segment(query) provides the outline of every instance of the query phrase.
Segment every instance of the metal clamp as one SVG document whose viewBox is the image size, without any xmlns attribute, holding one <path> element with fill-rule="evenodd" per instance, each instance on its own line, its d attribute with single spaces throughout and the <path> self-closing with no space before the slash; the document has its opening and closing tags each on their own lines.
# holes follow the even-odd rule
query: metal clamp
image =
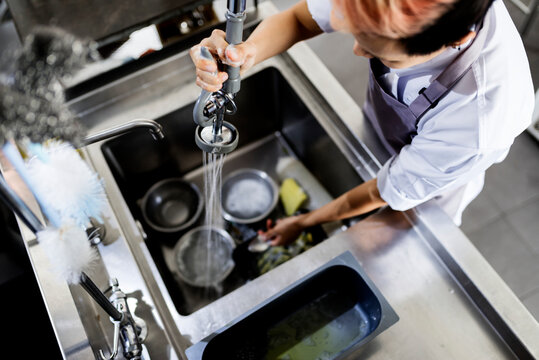
<svg viewBox="0 0 539 360">
<path fill-rule="evenodd" d="M 123 354 L 126 359 L 142 359 L 142 345 L 147 333 L 147 327 L 143 320 L 132 315 L 129 309 L 126 295 L 119 287 L 117 279 L 113 278 L 110 281 L 112 292 L 110 300 L 122 315 L 120 320 L 110 319 L 114 324 L 114 330 L 113 351 L 109 357 L 105 357 L 102 350 L 98 350 L 101 360 L 112 360 L 118 355 L 119 342 L 121 339 L 123 350 Z"/>
<path fill-rule="evenodd" d="M 220 90 L 213 93 L 209 99 L 204 107 L 203 112 L 204 116 L 209 118 L 215 115 L 217 111 L 224 108 L 226 115 L 232 115 L 236 113 L 237 107 L 234 101 L 232 94 Z"/>
<path fill-rule="evenodd" d="M 114 359 L 117 355 L 118 354 L 119 342 L 120 322 L 121 321 L 116 321 L 111 318 L 111 320 L 114 324 L 114 333 L 113 338 L 114 336 L 113 343 L 113 350 L 110 356 L 106 357 L 101 349 L 100 348 L 99 353 L 101 360 L 110 360 Z"/>
<path fill-rule="evenodd" d="M 234 115 L 237 111 L 237 106 L 234 100 L 234 95 L 225 92 L 221 90 L 212 93 L 202 90 L 193 110 L 193 117 L 196 124 L 202 127 L 211 126 L 215 120 L 219 110 L 224 109 L 226 115 Z"/>
</svg>

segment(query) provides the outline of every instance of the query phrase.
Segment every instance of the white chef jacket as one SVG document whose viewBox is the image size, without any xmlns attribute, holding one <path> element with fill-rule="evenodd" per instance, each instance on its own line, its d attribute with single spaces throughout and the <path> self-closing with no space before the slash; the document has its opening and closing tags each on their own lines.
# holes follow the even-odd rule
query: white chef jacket
<svg viewBox="0 0 539 360">
<path fill-rule="evenodd" d="M 409 145 L 404 146 L 399 153 L 388 160 L 377 175 L 378 188 L 382 198 L 395 210 L 406 210 L 433 198 L 437 200 L 440 206 L 451 216 L 456 224 L 460 226 L 462 211 L 479 193 L 483 187 L 485 170 L 493 164 L 502 161 L 516 137 L 530 125 L 534 104 L 534 93 L 529 65 L 522 41 L 502 1 L 496 0 L 489 11 L 495 13 L 495 20 L 492 24 L 483 50 L 471 69 L 437 105 L 423 116 L 418 124 L 418 133 Z M 408 106 L 417 96 L 419 90 L 429 85 L 459 53 L 458 49 L 449 48 L 441 54 L 427 62 L 405 69 L 391 69 L 378 80 L 391 95 Z M 309 10 L 320 28 L 326 32 L 333 32 L 330 22 L 331 0 L 306 0 Z"/>
</svg>

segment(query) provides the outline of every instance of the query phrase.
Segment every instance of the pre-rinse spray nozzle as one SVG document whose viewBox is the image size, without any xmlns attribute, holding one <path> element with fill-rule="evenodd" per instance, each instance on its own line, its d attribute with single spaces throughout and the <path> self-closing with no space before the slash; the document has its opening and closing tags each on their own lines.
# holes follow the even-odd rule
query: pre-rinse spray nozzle
<svg viewBox="0 0 539 360">
<path fill-rule="evenodd" d="M 228 77 L 221 90 L 211 93 L 204 90 L 203 89 L 195 105 L 193 113 L 194 121 L 199 125 L 195 132 L 195 140 L 200 149 L 208 153 L 223 154 L 229 153 L 235 149 L 238 143 L 238 132 L 236 128 L 228 122 L 224 121 L 224 116 L 234 114 L 237 109 L 234 98 L 240 89 L 240 67 L 225 66 Z M 226 16 L 227 21 L 226 28 L 226 39 L 229 44 L 236 45 L 242 43 L 243 28 L 243 24 L 245 17 L 246 0 L 229 0 Z M 201 56 L 211 60 L 214 59 L 207 48 L 201 46 Z"/>
</svg>

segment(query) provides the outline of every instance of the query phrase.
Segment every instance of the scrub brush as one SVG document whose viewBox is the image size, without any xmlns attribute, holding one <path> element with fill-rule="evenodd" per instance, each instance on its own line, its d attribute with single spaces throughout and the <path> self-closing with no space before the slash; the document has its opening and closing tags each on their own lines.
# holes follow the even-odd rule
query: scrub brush
<svg viewBox="0 0 539 360">
<path fill-rule="evenodd" d="M 42 247 L 53 269 L 58 276 L 71 284 L 77 284 L 80 282 L 82 273 L 90 273 L 97 258 L 97 254 L 91 246 L 86 234 L 85 230 L 78 226 L 73 222 L 63 223 L 60 228 L 48 227 L 36 234 L 39 245 Z"/>
<path fill-rule="evenodd" d="M 64 196 L 72 197 L 73 206 L 78 207 L 77 203 L 84 203 L 74 197 L 75 192 L 65 191 L 66 182 L 73 181 L 73 175 L 62 184 L 56 184 L 56 188 L 44 186 L 39 182 L 51 180 L 32 177 L 23 160 L 18 150 L 12 143 L 8 141 L 3 148 L 3 153 L 26 184 L 33 194 L 50 223 L 48 227 L 40 229 L 35 229 L 38 242 L 43 249 L 57 274 L 69 283 L 79 283 L 82 272 L 90 271 L 94 261 L 97 257 L 95 252 L 91 247 L 84 227 L 77 223 L 76 220 L 84 221 L 82 214 L 89 210 L 76 208 L 59 212 L 56 203 L 49 203 L 51 199 L 65 204 Z M 75 170 L 78 166 L 77 160 L 68 165 Z M 43 193 L 49 189 L 51 194 Z M 46 156 L 40 153 L 40 157 Z M 97 208 L 91 210 L 97 211 Z"/>
<path fill-rule="evenodd" d="M 101 221 L 101 215 L 106 203 L 106 197 L 102 181 L 89 167 L 71 145 L 57 141 L 52 141 L 43 146 L 36 144 L 30 147 L 30 152 L 36 155 L 29 160 L 26 165 L 30 176 L 36 180 L 34 189 L 43 195 L 43 199 L 64 221 L 73 220 L 77 226 L 87 226 L 91 218 Z"/>
<path fill-rule="evenodd" d="M 87 64 L 99 58 L 96 43 L 86 39 L 80 39 L 59 28 L 53 27 L 36 27 L 32 33 L 25 38 L 22 49 L 15 53 L 15 69 L 13 85 L 19 91 L 43 98 L 48 101 L 64 103 L 64 96 L 61 81 L 72 76 Z"/>
<path fill-rule="evenodd" d="M 0 84 L 0 145 L 10 138 L 19 142 L 26 140 L 37 143 L 40 143 L 50 139 L 62 139 L 70 142 L 76 145 L 80 143 L 86 132 L 84 128 L 76 119 L 75 115 L 64 105 L 56 105 L 41 98 L 28 94 L 24 94 L 7 86 Z"/>
<path fill-rule="evenodd" d="M 105 195 L 100 182 L 71 146 L 57 142 L 51 143 L 48 148 L 41 147 L 41 143 L 51 139 L 65 140 L 76 146 L 80 144 L 85 132 L 65 103 L 65 99 L 62 82 L 90 62 L 98 58 L 95 43 L 79 39 L 57 28 L 41 27 L 25 39 L 22 50 L 12 54 L 10 61 L 12 75 L 2 76 L 0 87 L 0 141 L 4 154 L 32 192 L 50 223 L 48 227 L 35 232 L 38 240 L 57 272 L 69 283 L 79 283 L 82 274 L 90 269 L 97 254 L 91 247 L 84 228 L 90 216 L 98 218 L 105 200 Z M 34 156 L 28 169 L 12 140 L 24 145 L 27 153 Z"/>
</svg>

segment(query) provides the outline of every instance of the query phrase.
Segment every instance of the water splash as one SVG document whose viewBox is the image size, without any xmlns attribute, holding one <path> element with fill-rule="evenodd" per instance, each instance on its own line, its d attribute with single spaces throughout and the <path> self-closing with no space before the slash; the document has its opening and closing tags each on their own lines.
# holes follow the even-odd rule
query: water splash
<svg viewBox="0 0 539 360">
<path fill-rule="evenodd" d="M 204 188 L 205 210 L 204 226 L 209 226 L 218 229 L 224 229 L 224 221 L 222 216 L 221 201 L 222 173 L 223 165 L 225 160 L 226 154 L 217 154 L 202 152 L 203 156 L 204 178 Z M 205 283 L 211 283 L 212 265 L 217 262 L 212 261 L 215 256 L 219 254 L 219 243 L 211 240 L 212 232 L 208 232 L 205 241 L 205 246 L 200 247 L 206 252 L 205 275 Z M 219 291 L 219 287 L 216 283 L 214 286 L 215 290 Z"/>
<path fill-rule="evenodd" d="M 204 180 L 205 212 L 204 225 L 219 228 L 224 228 L 224 221 L 222 216 L 221 203 L 222 170 L 226 154 L 215 154 L 204 152 L 203 152 Z"/>
</svg>

